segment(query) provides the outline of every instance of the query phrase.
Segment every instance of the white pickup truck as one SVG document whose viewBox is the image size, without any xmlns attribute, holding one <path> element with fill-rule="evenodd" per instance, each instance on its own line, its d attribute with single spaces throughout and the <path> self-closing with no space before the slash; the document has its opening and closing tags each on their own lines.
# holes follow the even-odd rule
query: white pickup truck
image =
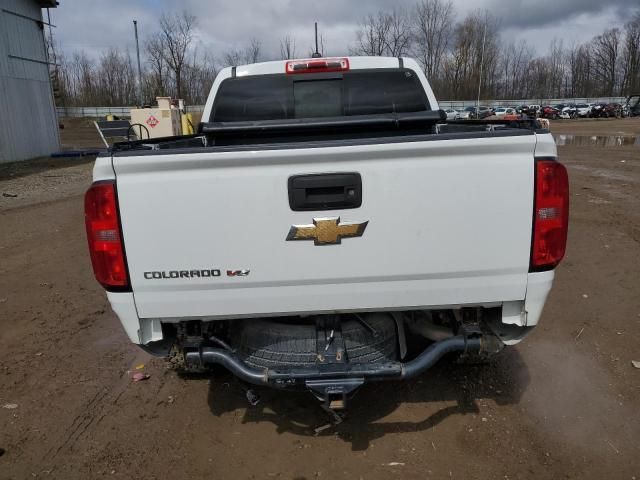
<svg viewBox="0 0 640 480">
<path fill-rule="evenodd" d="M 94 271 L 131 341 L 158 355 L 170 355 L 187 369 L 198 370 L 221 364 L 246 383 L 283 387 L 305 386 L 331 409 L 342 408 L 347 398 L 366 381 L 414 378 L 449 352 L 477 360 L 519 342 L 538 322 L 554 277 L 554 269 L 564 256 L 568 221 L 568 180 L 565 168 L 557 161 L 553 137 L 534 120 L 447 121 L 418 63 L 408 58 L 352 57 L 269 62 L 222 69 L 213 85 L 196 135 L 119 143 L 95 161 L 94 182 L 85 197 L 87 235 Z"/>
</svg>

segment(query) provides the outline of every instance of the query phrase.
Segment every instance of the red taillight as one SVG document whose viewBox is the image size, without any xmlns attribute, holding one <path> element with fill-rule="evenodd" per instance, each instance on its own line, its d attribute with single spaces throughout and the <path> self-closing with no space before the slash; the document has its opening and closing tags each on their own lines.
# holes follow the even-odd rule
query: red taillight
<svg viewBox="0 0 640 480">
<path fill-rule="evenodd" d="M 332 72 L 349 71 L 349 60 L 346 58 L 330 58 L 326 59 L 322 58 L 314 59 L 290 61 L 286 63 L 286 74 L 309 73 Z"/>
<path fill-rule="evenodd" d="M 568 228 L 569 194 L 568 176 L 565 166 L 552 159 L 538 159 L 535 163 L 535 192 L 532 245 L 530 271 L 541 271 L 553 269 L 561 261 L 565 254 Z"/>
<path fill-rule="evenodd" d="M 89 249 L 93 268 L 96 279 L 108 290 L 129 290 L 129 282 L 121 234 L 115 187 L 114 181 L 94 183 L 86 193 L 85 198 L 85 220 Z"/>
</svg>

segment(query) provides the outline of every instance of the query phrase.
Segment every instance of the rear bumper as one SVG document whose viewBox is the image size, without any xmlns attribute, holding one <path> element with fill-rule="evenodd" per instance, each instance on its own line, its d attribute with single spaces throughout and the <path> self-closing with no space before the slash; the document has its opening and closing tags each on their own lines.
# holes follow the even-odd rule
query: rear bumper
<svg viewBox="0 0 640 480">
<path fill-rule="evenodd" d="M 296 313 L 311 314 L 375 311 L 399 311 L 411 309 L 434 309 L 472 307 L 502 307 L 501 323 L 506 326 L 525 327 L 534 327 L 540 319 L 545 302 L 553 283 L 554 271 L 528 273 L 526 291 L 519 298 L 526 297 L 522 300 L 505 301 L 506 295 L 502 284 L 488 283 L 483 298 L 466 298 L 467 302 L 459 303 L 464 292 L 464 282 L 453 281 L 444 288 L 431 292 L 401 291 L 396 284 L 386 284 L 386 291 L 380 290 L 374 304 L 373 300 L 364 308 L 339 308 L 334 304 L 334 308 L 328 312 L 322 310 L 321 305 L 326 306 L 328 297 L 335 303 L 336 296 L 316 294 L 312 301 L 317 302 L 317 310 L 302 309 Z M 112 308 L 120 320 L 129 338 L 133 343 L 143 345 L 163 340 L 162 323 L 177 323 L 187 318 L 205 321 L 228 320 L 244 316 L 194 315 L 170 316 L 166 314 L 153 318 L 139 318 L 134 299 L 134 293 L 117 292 L 107 292 Z M 503 342 L 509 346 L 521 341 L 522 336 L 518 334 L 502 337 Z M 408 293 L 426 300 L 424 304 L 417 305 L 406 302 Z M 246 315 L 243 317 L 256 318 L 272 316 L 277 315 L 273 310 L 271 315 L 261 314 Z M 347 291 L 351 294 L 350 302 L 364 292 Z M 398 305 L 390 305 L 388 296 L 393 293 L 393 300 Z M 236 300 L 246 306 L 247 302 L 246 297 Z M 341 298 L 345 297 L 345 292 L 340 292 Z M 253 298 L 252 303 L 261 301 Z"/>
<path fill-rule="evenodd" d="M 426 309 L 458 305 L 496 306 L 505 301 L 516 301 L 525 299 L 527 284 L 527 273 L 506 271 L 483 275 L 461 273 L 454 276 L 427 275 L 414 278 L 360 278 L 349 282 L 336 279 L 321 283 L 301 281 L 295 284 L 281 284 L 272 286 L 252 285 L 245 282 L 237 286 L 212 289 L 167 290 L 157 289 L 151 291 L 134 288 L 136 310 L 141 318 L 177 319 L 190 318 L 214 320 L 319 314 L 337 312 L 353 312 L 418 309 Z"/>
</svg>

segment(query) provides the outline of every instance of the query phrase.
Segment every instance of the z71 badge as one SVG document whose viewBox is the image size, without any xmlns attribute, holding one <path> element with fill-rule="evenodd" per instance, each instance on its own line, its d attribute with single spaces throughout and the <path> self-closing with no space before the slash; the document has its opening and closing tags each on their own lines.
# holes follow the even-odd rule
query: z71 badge
<svg viewBox="0 0 640 480">
<path fill-rule="evenodd" d="M 340 244 L 343 238 L 361 237 L 368 225 L 368 221 L 360 223 L 341 223 L 339 217 L 333 217 L 331 218 L 313 218 L 313 225 L 294 225 L 292 226 L 286 239 L 287 241 L 300 240 L 314 240 L 315 245 L 321 245 Z"/>
<path fill-rule="evenodd" d="M 227 276 L 232 277 L 244 277 L 249 275 L 250 271 L 251 270 L 227 270 L 226 272 Z"/>
</svg>

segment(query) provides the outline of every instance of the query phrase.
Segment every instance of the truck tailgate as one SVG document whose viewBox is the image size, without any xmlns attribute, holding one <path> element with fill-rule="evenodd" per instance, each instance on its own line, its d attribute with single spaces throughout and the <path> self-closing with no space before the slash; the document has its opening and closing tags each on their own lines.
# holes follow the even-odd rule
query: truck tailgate
<svg viewBox="0 0 640 480">
<path fill-rule="evenodd" d="M 518 135 L 463 139 L 431 139 L 423 141 L 313 148 L 267 148 L 239 151 L 181 151 L 116 153 L 113 159 L 127 261 L 138 314 L 141 318 L 230 317 L 376 309 L 425 307 L 499 302 L 525 299 L 530 254 L 536 136 L 531 131 Z M 358 172 L 362 180 L 362 206 L 354 209 L 293 212 L 289 206 L 288 179 L 294 174 Z M 312 241 L 286 241 L 291 226 L 312 224 L 314 219 L 340 216 L 340 222 L 368 223 L 361 237 L 343 239 L 340 244 L 318 246 Z"/>
</svg>

